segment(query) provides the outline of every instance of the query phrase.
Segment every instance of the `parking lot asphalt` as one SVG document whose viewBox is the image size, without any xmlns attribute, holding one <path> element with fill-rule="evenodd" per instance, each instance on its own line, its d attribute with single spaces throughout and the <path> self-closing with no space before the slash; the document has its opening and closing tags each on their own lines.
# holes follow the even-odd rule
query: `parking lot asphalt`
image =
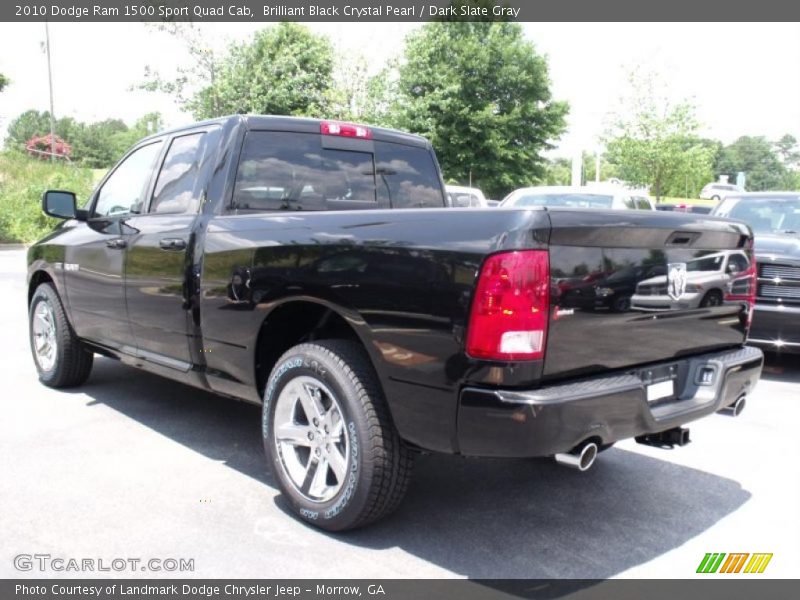
<svg viewBox="0 0 800 600">
<path fill-rule="evenodd" d="M 616 577 L 691 578 L 706 552 L 768 552 L 774 555 L 762 577 L 797 577 L 800 560 L 800 358 L 770 357 L 764 376 L 740 418 L 715 415 L 691 425 L 692 444 L 673 450 L 660 450 L 625 441 L 601 455 L 592 470 L 581 474 L 545 460 L 480 460 L 438 456 L 421 456 L 406 501 L 390 519 L 369 528 L 343 535 L 324 534 L 291 518 L 263 459 L 259 431 L 260 408 L 188 388 L 98 356 L 88 384 L 76 390 L 55 391 L 38 384 L 28 345 L 23 250 L 0 251 L 0 329 L 2 336 L 0 451 L 2 478 L 0 500 L 0 577 L 82 577 L 93 573 L 17 571 L 13 558 L 21 554 L 48 554 L 54 558 L 194 559 L 193 573 L 121 571 L 95 575 L 292 578 L 378 577 L 599 578 Z"/>
</svg>

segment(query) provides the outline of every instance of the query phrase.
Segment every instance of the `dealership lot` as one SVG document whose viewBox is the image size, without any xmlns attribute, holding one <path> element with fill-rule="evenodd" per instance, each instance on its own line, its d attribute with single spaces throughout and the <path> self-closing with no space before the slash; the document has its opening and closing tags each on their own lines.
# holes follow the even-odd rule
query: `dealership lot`
<svg viewBox="0 0 800 600">
<path fill-rule="evenodd" d="M 3 418 L 0 422 L 0 461 L 4 475 L 0 500 L 0 577 L 42 576 L 38 571 L 20 572 L 13 565 L 18 554 L 46 554 L 67 559 L 194 559 L 194 577 L 691 577 L 706 552 L 769 552 L 775 555 L 762 577 L 794 577 L 800 556 L 800 455 L 796 433 L 800 412 L 800 359 L 769 357 L 767 371 L 740 419 L 716 415 L 691 425 L 693 444 L 669 452 L 625 442 L 603 454 L 589 473 L 569 471 L 546 460 L 493 461 L 431 456 L 421 457 L 407 498 L 395 516 L 371 528 L 339 536 L 321 533 L 289 517 L 261 456 L 258 407 L 223 399 L 140 372 L 100 357 L 88 383 L 78 390 L 54 391 L 39 385 L 28 350 L 23 250 L 0 251 L 0 329 L 3 333 Z M 84 576 L 50 571 L 46 575 Z M 176 575 L 147 571 L 146 576 Z"/>
</svg>

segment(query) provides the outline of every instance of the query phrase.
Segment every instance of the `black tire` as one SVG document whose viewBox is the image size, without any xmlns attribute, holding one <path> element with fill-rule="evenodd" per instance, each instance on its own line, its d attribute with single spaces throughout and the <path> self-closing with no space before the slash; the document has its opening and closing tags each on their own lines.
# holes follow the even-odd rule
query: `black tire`
<svg viewBox="0 0 800 600">
<path fill-rule="evenodd" d="M 90 374 L 93 363 L 93 355 L 75 334 L 69 322 L 58 294 L 51 283 L 43 283 L 35 289 L 29 308 L 29 335 L 32 354 L 41 383 L 49 387 L 58 388 L 72 387 L 83 384 Z M 44 302 L 50 309 L 55 329 L 53 337 L 56 347 L 51 365 L 37 355 L 34 328 L 37 310 Z"/>
<path fill-rule="evenodd" d="M 269 378 L 265 389 L 262 422 L 262 434 L 266 456 L 282 492 L 293 512 L 301 519 L 323 529 L 334 531 L 344 531 L 364 526 L 385 517 L 399 505 L 409 484 L 413 461 L 412 454 L 400 438 L 393 423 L 378 379 L 366 353 L 358 344 L 344 340 L 323 340 L 294 346 L 278 360 Z M 335 396 L 349 445 L 346 460 L 345 477 L 338 492 L 329 499 L 312 499 L 294 483 L 276 441 L 276 410 L 282 391 L 291 383 L 310 379 L 320 383 Z M 309 448 L 304 487 L 309 492 L 311 453 Z M 313 436 L 312 425 L 305 419 L 306 426 Z M 287 454 L 299 448 L 302 444 L 291 447 Z"/>
<path fill-rule="evenodd" d="M 711 198 L 712 202 L 713 201 L 719 202 L 721 198 L 717 195 L 712 195 Z"/>
<path fill-rule="evenodd" d="M 631 302 L 631 297 L 622 295 L 615 298 L 612 303 L 611 308 L 614 312 L 626 312 L 630 310 Z"/>
<path fill-rule="evenodd" d="M 723 297 L 722 293 L 718 290 L 710 290 L 705 294 L 700 303 L 700 308 L 714 307 L 722 305 L 723 301 Z"/>
</svg>

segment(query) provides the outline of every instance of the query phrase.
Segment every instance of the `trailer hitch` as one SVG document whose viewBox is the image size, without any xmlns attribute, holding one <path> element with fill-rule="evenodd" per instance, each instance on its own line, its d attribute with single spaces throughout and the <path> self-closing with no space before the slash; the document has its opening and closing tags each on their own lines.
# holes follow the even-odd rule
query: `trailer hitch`
<svg viewBox="0 0 800 600">
<path fill-rule="evenodd" d="M 651 433 L 635 437 L 635 441 L 641 444 L 648 445 L 664 449 L 671 449 L 675 446 L 683 446 L 690 443 L 689 428 L 676 427 L 668 430 L 656 433 Z"/>
</svg>

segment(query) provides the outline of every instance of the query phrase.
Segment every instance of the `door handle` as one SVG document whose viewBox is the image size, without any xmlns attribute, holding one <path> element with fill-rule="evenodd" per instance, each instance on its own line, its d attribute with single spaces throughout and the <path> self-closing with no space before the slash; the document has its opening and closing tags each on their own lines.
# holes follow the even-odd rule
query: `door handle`
<svg viewBox="0 0 800 600">
<path fill-rule="evenodd" d="M 106 246 L 113 249 L 124 249 L 127 245 L 127 240 L 120 238 L 116 238 L 106 241 Z"/>
<path fill-rule="evenodd" d="M 160 249 L 169 250 L 184 250 L 186 247 L 186 240 L 179 238 L 164 238 L 159 241 Z"/>
</svg>

